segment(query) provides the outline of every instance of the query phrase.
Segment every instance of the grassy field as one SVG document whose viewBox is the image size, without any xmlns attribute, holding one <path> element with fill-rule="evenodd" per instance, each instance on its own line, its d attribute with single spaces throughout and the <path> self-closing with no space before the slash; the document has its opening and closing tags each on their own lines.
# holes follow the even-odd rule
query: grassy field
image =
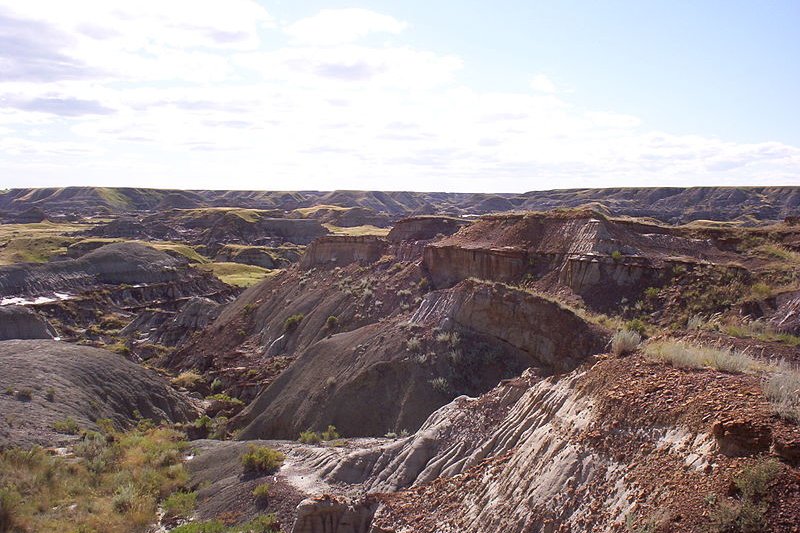
<svg viewBox="0 0 800 533">
<path fill-rule="evenodd" d="M 65 253 L 66 247 L 80 239 L 70 234 L 91 228 L 91 224 L 78 224 L 42 222 L 27 224 L 0 224 L 0 265 L 5 265 L 22 262 L 45 262 L 54 256 Z"/>
<path fill-rule="evenodd" d="M 299 214 L 304 217 L 307 217 L 316 213 L 321 210 L 338 211 L 348 211 L 353 208 L 331 205 L 327 205 L 323 204 L 304 208 L 298 208 L 293 211 Z"/>
<path fill-rule="evenodd" d="M 351 227 L 341 227 L 326 223 L 322 225 L 325 227 L 335 235 L 362 236 L 368 235 L 381 236 L 387 236 L 391 228 L 381 228 L 371 225 L 366 225 Z"/>
<path fill-rule="evenodd" d="M 278 270 L 270 270 L 256 266 L 237 263 L 221 262 L 201 264 L 196 267 L 210 272 L 225 283 L 240 287 L 249 287 L 261 281 L 266 278 L 278 273 Z"/>
</svg>

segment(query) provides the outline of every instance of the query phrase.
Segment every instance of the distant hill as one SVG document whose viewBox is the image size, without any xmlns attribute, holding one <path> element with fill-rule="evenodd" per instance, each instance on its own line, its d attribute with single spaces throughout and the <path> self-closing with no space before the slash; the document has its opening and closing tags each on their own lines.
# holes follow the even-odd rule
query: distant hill
<svg viewBox="0 0 800 533">
<path fill-rule="evenodd" d="M 80 215 L 115 214 L 154 211 L 176 207 L 183 208 L 225 206 L 289 211 L 319 205 L 365 208 L 395 219 L 410 215 L 429 214 L 473 215 L 516 210 L 541 210 L 590 204 L 618 215 L 649 217 L 668 223 L 683 223 L 699 220 L 733 221 L 749 225 L 782 220 L 788 216 L 800 214 L 800 187 L 732 187 L 572 189 L 528 192 L 519 194 L 353 191 L 269 191 L 169 190 L 136 188 L 67 187 L 61 188 L 15 189 L 0 191 L 0 211 L 19 213 L 35 207 L 50 215 Z"/>
</svg>

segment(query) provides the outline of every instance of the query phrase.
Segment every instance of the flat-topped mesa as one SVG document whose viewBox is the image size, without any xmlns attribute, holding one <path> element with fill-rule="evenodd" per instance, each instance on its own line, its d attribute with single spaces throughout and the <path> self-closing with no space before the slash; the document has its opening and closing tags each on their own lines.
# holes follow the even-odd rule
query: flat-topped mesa
<svg viewBox="0 0 800 533">
<path fill-rule="evenodd" d="M 567 287 L 591 304 L 634 295 L 645 287 L 662 285 L 664 275 L 678 258 L 683 261 L 731 263 L 736 255 L 717 248 L 712 241 L 687 237 L 687 232 L 681 229 L 627 220 L 611 219 L 596 211 L 582 209 L 566 211 L 486 216 L 450 236 L 427 245 L 424 251 L 424 264 L 436 287 L 448 287 L 469 277 L 512 283 L 544 279 Z"/>
<path fill-rule="evenodd" d="M 467 226 L 469 222 L 465 220 L 446 216 L 418 216 L 414 217 L 405 218 L 397 222 L 389 233 L 387 239 L 392 243 L 396 243 L 407 241 L 429 240 L 439 236 L 448 236 L 453 234 L 463 227 Z"/>
<path fill-rule="evenodd" d="M 315 240 L 307 248 L 300 260 L 300 268 L 308 269 L 320 266 L 340 266 L 352 263 L 359 263 L 366 264 L 375 262 L 388 250 L 388 241 L 376 236 L 327 236 Z"/>
</svg>

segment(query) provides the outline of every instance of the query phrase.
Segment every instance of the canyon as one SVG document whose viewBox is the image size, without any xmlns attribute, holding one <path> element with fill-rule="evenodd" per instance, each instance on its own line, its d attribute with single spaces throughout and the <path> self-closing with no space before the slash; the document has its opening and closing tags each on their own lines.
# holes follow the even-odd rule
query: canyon
<svg viewBox="0 0 800 533">
<path fill-rule="evenodd" d="M 268 516 L 273 530 L 297 533 L 524 532 L 796 531 L 800 518 L 800 244 L 800 188 L 611 189 L 488 195 L 439 193 L 184 191 L 95 188 L 13 190 L 0 193 L 0 299 L 0 454 L 41 448 L 81 465 L 87 444 L 99 433 L 112 446 L 166 427 L 183 436 L 185 480 L 176 494 L 192 494 L 193 506 L 181 516 L 157 515 L 140 531 L 235 531 Z M 251 469 L 247 458 L 258 451 L 280 457 L 273 468 Z M 49 510 L 71 528 L 81 526 L 63 504 Z M 0 476 L 0 489 L 24 495 L 26 488 Z"/>
</svg>

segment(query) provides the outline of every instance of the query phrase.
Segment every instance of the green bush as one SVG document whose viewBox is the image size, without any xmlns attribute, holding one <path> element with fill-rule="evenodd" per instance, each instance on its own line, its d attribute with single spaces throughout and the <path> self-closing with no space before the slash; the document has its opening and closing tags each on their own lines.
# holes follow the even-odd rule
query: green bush
<svg viewBox="0 0 800 533">
<path fill-rule="evenodd" d="M 328 441 L 335 440 L 341 438 L 337 431 L 335 426 L 332 425 L 328 425 L 326 430 L 321 433 L 321 437 L 323 441 Z"/>
<path fill-rule="evenodd" d="M 54 422 L 52 426 L 55 431 L 61 433 L 72 435 L 76 435 L 81 431 L 76 421 L 71 418 L 72 417 L 68 417 L 62 421 L 58 421 Z"/>
<path fill-rule="evenodd" d="M 196 506 L 197 496 L 197 492 L 176 492 L 167 497 L 163 502 L 162 507 L 166 517 L 171 518 L 189 518 Z"/>
<path fill-rule="evenodd" d="M 312 431 L 310 429 L 300 433 L 299 442 L 306 444 L 317 444 L 322 440 L 320 435 L 316 432 Z"/>
<path fill-rule="evenodd" d="M 19 495 L 13 488 L 7 487 L 0 487 L 0 533 L 4 533 L 12 531 L 16 529 L 17 518 L 19 511 L 19 507 L 21 500 Z"/>
<path fill-rule="evenodd" d="M 622 253 L 618 250 L 614 250 L 610 255 L 612 259 L 614 262 L 618 262 L 622 260 Z"/>
<path fill-rule="evenodd" d="M 278 451 L 268 447 L 254 445 L 252 444 L 248 446 L 248 451 L 243 454 L 241 460 L 245 470 L 249 472 L 271 473 L 278 470 L 285 460 L 285 455 Z"/>
<path fill-rule="evenodd" d="M 329 316 L 326 321 L 326 329 L 330 330 L 334 330 L 338 328 L 338 324 L 339 322 L 338 317 L 334 316 Z"/>
<path fill-rule="evenodd" d="M 297 329 L 297 328 L 304 318 L 305 317 L 303 313 L 292 315 L 287 318 L 284 323 L 284 332 L 291 332 Z"/>
<path fill-rule="evenodd" d="M 633 319 L 628 321 L 625 325 L 625 329 L 635 332 L 641 336 L 639 337 L 644 337 L 646 333 L 646 324 L 642 320 L 637 318 L 638 319 Z"/>
<path fill-rule="evenodd" d="M 256 486 L 252 492 L 253 497 L 259 505 L 265 505 L 269 499 L 271 486 L 267 483 Z"/>
</svg>

